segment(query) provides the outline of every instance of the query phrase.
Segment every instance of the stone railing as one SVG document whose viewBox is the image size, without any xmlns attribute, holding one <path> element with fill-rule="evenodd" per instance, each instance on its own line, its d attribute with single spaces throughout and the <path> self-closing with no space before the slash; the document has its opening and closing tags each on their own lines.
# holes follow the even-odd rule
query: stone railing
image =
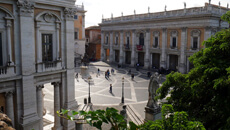
<svg viewBox="0 0 230 130">
<path fill-rule="evenodd" d="M 61 61 L 48 61 L 50 62 L 45 62 L 37 63 L 36 66 L 36 72 L 45 72 L 52 71 L 61 70 L 62 69 L 62 65 Z"/>
<path fill-rule="evenodd" d="M 13 65 L 9 65 L 11 66 L 1 66 L 0 69 L 0 78 L 2 78 L 11 77 L 16 75 L 15 72 L 15 66 Z"/>
<path fill-rule="evenodd" d="M 75 5 L 78 11 L 84 11 L 84 5 Z"/>
<path fill-rule="evenodd" d="M 136 50 L 139 51 L 145 51 L 145 46 L 143 45 L 136 45 Z"/>
<path fill-rule="evenodd" d="M 124 50 L 130 50 L 131 48 L 130 49 L 130 44 L 124 44 Z"/>
<path fill-rule="evenodd" d="M 115 43 L 113 45 L 113 49 L 120 49 L 120 45 Z"/>
<path fill-rule="evenodd" d="M 138 14 L 125 16 L 110 18 L 102 19 L 102 23 L 111 23 L 116 22 L 133 21 L 140 20 L 151 19 L 155 19 L 171 17 L 182 16 L 196 15 L 203 14 L 211 14 L 209 13 L 220 15 L 220 16 L 227 12 L 230 9 L 224 8 L 220 8 L 217 6 L 207 5 L 209 6 L 200 7 L 196 7 L 183 9 L 168 11 L 152 13 Z"/>
</svg>

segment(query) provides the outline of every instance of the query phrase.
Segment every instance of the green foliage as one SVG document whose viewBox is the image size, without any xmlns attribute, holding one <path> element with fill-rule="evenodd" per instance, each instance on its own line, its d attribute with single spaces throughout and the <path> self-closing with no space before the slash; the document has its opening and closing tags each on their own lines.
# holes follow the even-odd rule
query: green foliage
<svg viewBox="0 0 230 130">
<path fill-rule="evenodd" d="M 132 122 L 129 122 L 128 126 L 126 122 L 126 121 L 123 116 L 118 113 L 118 110 L 117 110 L 113 108 L 106 108 L 106 110 L 99 110 L 86 112 L 84 111 L 79 111 L 79 112 L 62 109 L 61 108 L 61 112 L 59 111 L 57 111 L 57 113 L 59 116 L 68 120 L 85 120 L 88 124 L 101 130 L 102 129 L 102 125 L 103 123 L 110 124 L 111 126 L 111 130 L 125 130 L 129 129 L 134 130 L 139 127 Z M 75 118 L 76 114 L 78 117 L 81 116 L 84 118 Z"/>
<path fill-rule="evenodd" d="M 183 111 L 181 112 L 174 112 L 172 105 L 168 104 L 164 104 L 161 111 L 162 115 L 162 120 L 157 120 L 153 122 L 154 121 L 149 121 L 142 125 L 141 125 L 139 129 L 142 130 L 205 130 L 205 129 L 201 122 L 195 121 L 193 121 L 189 120 L 188 115 L 187 113 Z"/>
<path fill-rule="evenodd" d="M 230 129 L 230 111 L 229 107 L 230 101 L 230 41 L 230 29 L 226 29 L 219 32 L 214 36 L 203 42 L 206 47 L 189 58 L 190 62 L 194 63 L 194 68 L 187 74 L 183 74 L 176 72 L 172 72 L 171 74 L 167 75 L 166 80 L 163 84 L 157 91 L 158 97 L 157 95 L 156 99 L 161 99 L 165 98 L 169 94 L 171 95 L 167 99 L 168 103 L 173 105 L 174 111 L 183 111 L 187 112 L 189 117 L 196 119 L 200 121 L 204 124 L 207 129 Z M 230 12 L 227 12 L 223 17 L 222 15 L 223 20 L 228 20 L 230 23 Z M 197 122 L 187 122 L 194 125 L 192 125 L 195 130 L 195 127 L 201 124 Z M 183 124 L 177 127 L 183 128 Z M 181 116 L 186 118 L 186 115 Z"/>
</svg>

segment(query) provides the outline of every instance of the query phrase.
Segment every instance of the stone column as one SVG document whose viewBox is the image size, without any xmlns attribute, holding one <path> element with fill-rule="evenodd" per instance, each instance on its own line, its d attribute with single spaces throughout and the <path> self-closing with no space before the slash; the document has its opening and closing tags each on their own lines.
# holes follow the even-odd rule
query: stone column
<svg viewBox="0 0 230 130">
<path fill-rule="evenodd" d="M 36 42 L 37 56 L 37 63 L 43 62 L 42 61 L 42 48 L 41 50 L 42 44 L 41 46 L 42 42 L 41 44 L 41 39 L 39 31 L 40 26 L 38 22 L 36 24 Z"/>
<path fill-rule="evenodd" d="M 59 37 L 60 39 L 59 32 L 60 26 L 60 22 L 56 22 L 56 46 L 57 44 L 56 49 L 56 60 L 59 60 L 60 59 L 59 50 L 60 50 L 59 47 L 60 49 L 59 44 Z"/>
<path fill-rule="evenodd" d="M 109 60 L 111 64 L 113 61 L 113 32 L 111 30 L 110 35 L 110 60 Z"/>
<path fill-rule="evenodd" d="M 131 66 L 134 67 L 135 65 L 135 51 L 136 53 L 135 47 L 136 43 L 135 45 L 135 30 L 132 30 L 132 46 L 131 59 Z"/>
<path fill-rule="evenodd" d="M 75 109 L 77 108 L 77 102 L 75 99 L 75 91 L 74 68 L 74 49 L 75 51 L 74 46 L 74 16 L 76 13 L 76 9 L 74 8 L 65 8 L 64 11 L 64 22 L 63 20 L 64 25 L 63 32 L 66 32 L 64 33 L 65 41 L 65 45 L 62 54 L 63 54 L 62 61 L 65 62 L 66 66 L 66 72 L 63 72 L 62 75 L 65 75 L 63 80 L 61 88 L 63 89 L 63 92 L 59 98 L 63 96 L 64 96 L 63 100 L 64 104 L 61 108 L 74 110 Z M 65 120 L 63 120 L 62 123 L 64 129 L 73 129 L 75 126 L 74 122 Z M 59 107 L 60 105 L 60 98 L 59 100 Z M 59 123 L 60 125 L 60 120 Z"/>
<path fill-rule="evenodd" d="M 145 53 L 144 64 L 144 68 L 147 69 L 148 69 L 150 64 L 149 57 L 149 53 L 150 39 L 150 31 L 148 28 L 146 31 L 145 44 L 144 42 L 145 46 Z"/>
<path fill-rule="evenodd" d="M 38 116 L 37 111 L 36 90 L 36 87 L 34 87 L 34 82 L 35 64 L 35 41 L 35 31 L 34 8 L 35 4 L 34 1 L 22 0 L 18 0 L 17 3 L 18 9 L 17 7 L 18 16 L 17 14 L 19 26 L 18 29 L 19 29 L 18 34 L 20 34 L 20 38 L 18 40 L 18 44 L 20 44 L 20 62 L 21 76 L 22 74 L 21 81 L 21 90 L 20 97 L 21 101 L 20 112 L 21 113 L 18 118 L 19 119 L 20 117 L 20 129 L 27 130 L 35 129 L 35 130 L 39 129 L 39 125 L 40 119 Z"/>
<path fill-rule="evenodd" d="M 54 111 L 55 113 L 54 116 L 55 114 L 54 119 L 54 129 L 56 130 L 63 129 L 61 128 L 62 126 L 61 127 L 60 117 L 56 114 L 57 113 L 55 112 L 60 110 L 60 99 L 59 84 L 61 83 L 57 82 L 53 82 L 52 85 L 54 85 Z"/>
<path fill-rule="evenodd" d="M 124 61 L 123 59 L 124 57 L 124 51 L 123 50 L 124 46 L 123 35 L 123 31 L 124 30 L 120 31 L 120 55 L 119 64 L 122 65 L 123 65 Z"/>
<path fill-rule="evenodd" d="M 44 86 L 43 85 L 39 85 L 38 87 L 37 85 L 37 91 L 36 96 L 37 94 L 37 110 L 38 116 L 40 119 L 40 129 L 43 129 L 43 106 L 44 108 L 43 103 L 43 99 L 42 88 L 44 88 Z"/>
<path fill-rule="evenodd" d="M 103 48 L 104 42 L 104 33 L 105 32 L 101 31 L 101 61 L 104 61 L 105 54 L 104 53 L 104 46 Z"/>
<path fill-rule="evenodd" d="M 13 100 L 13 92 L 10 91 L 5 94 L 6 100 L 6 113 L 8 117 L 12 120 L 13 128 L 15 126 L 14 123 L 14 107 L 13 103 L 14 105 Z"/>
<path fill-rule="evenodd" d="M 162 47 L 161 60 L 160 67 L 162 67 L 166 69 L 166 54 L 167 40 L 167 29 L 165 28 L 163 28 L 162 39 Z"/>
<path fill-rule="evenodd" d="M 12 53 L 11 38 L 11 20 L 7 19 L 6 25 L 7 31 L 7 52 L 8 50 L 7 57 L 9 63 L 10 61 L 13 65 L 12 60 Z"/>
<path fill-rule="evenodd" d="M 181 38 L 181 46 L 180 61 L 179 68 L 179 72 L 184 73 L 182 74 L 186 73 L 186 64 L 185 59 L 186 61 L 185 57 L 186 59 L 185 52 L 187 45 L 187 29 L 185 26 L 183 29 L 182 27 Z"/>
</svg>

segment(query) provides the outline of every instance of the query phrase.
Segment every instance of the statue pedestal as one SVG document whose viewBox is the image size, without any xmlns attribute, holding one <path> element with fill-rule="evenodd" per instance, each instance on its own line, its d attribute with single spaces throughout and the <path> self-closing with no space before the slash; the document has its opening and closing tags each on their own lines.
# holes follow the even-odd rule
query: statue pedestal
<svg viewBox="0 0 230 130">
<path fill-rule="evenodd" d="M 156 108 L 151 108 L 146 106 L 145 109 L 145 121 L 151 120 L 152 121 L 159 119 L 161 119 L 161 108 L 160 107 Z"/>
<path fill-rule="evenodd" d="M 81 74 L 82 78 L 86 78 L 87 79 L 90 75 L 89 74 L 89 70 L 87 66 L 83 66 L 79 67 L 81 68 Z"/>
<path fill-rule="evenodd" d="M 150 121 L 154 121 L 154 108 L 146 107 L 145 108 L 145 121 L 152 120 Z"/>
</svg>

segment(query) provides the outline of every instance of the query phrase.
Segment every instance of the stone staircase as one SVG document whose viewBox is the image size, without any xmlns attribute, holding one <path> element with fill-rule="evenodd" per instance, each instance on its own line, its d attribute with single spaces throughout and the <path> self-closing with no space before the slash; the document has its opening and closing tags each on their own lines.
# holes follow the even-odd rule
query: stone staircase
<svg viewBox="0 0 230 130">
<path fill-rule="evenodd" d="M 139 125 L 144 124 L 144 120 L 140 115 L 140 114 L 136 112 L 136 111 L 133 107 L 132 105 L 127 105 L 126 109 L 128 118 L 134 123 L 137 125 Z"/>
</svg>

